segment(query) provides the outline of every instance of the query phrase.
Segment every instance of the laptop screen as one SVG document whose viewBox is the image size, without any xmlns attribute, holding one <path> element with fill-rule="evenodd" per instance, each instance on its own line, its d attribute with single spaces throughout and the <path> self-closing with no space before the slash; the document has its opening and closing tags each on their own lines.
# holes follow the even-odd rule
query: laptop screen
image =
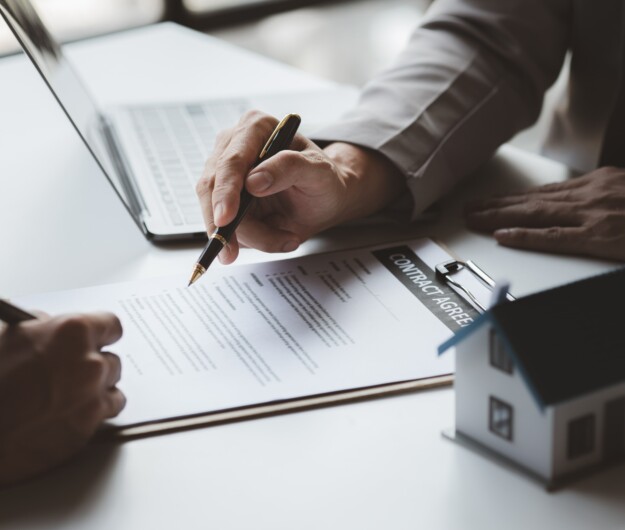
<svg viewBox="0 0 625 530">
<path fill-rule="evenodd" d="M 29 0 L 0 0 L 0 14 L 7 24 L 16 38 L 39 72 L 60 105 L 87 146 L 130 213 L 137 222 L 123 187 L 101 136 L 96 133 L 101 115 L 95 102 L 63 54 L 60 46 L 47 29 Z"/>
<path fill-rule="evenodd" d="M 0 0 L 0 12 L 20 44 L 37 68 L 85 141 L 89 140 L 89 128 L 94 126 L 97 122 L 99 114 L 97 107 L 80 80 L 64 57 L 60 47 L 43 24 L 29 0 Z"/>
</svg>

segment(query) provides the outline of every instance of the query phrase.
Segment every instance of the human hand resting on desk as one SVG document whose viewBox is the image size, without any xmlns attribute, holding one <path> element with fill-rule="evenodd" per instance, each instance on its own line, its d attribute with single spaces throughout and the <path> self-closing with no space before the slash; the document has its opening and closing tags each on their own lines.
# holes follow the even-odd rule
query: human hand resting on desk
<svg viewBox="0 0 625 530">
<path fill-rule="evenodd" d="M 384 207 L 399 194 L 404 185 L 403 179 L 396 168 L 382 156 L 373 152 L 350 144 L 334 143 L 322 149 L 302 135 L 296 135 L 289 150 L 283 150 L 251 170 L 261 150 L 278 122 L 274 117 L 254 111 L 245 114 L 234 128 L 222 132 L 218 137 L 214 151 L 207 161 L 203 175 L 196 188 L 203 212 L 208 234 L 232 221 L 237 212 L 240 192 L 243 186 L 257 198 L 227 246 L 218 254 L 222 263 L 231 263 L 237 258 L 240 244 L 269 252 L 286 252 L 294 250 L 305 240 L 320 231 L 340 223 L 370 214 Z"/>
<path fill-rule="evenodd" d="M 97 314 L 65 316 L 28 321 L 14 326 L 0 327 L 0 486 L 30 477 L 60 463 L 83 447 L 103 420 L 117 415 L 125 406 L 125 397 L 115 386 L 120 378 L 121 369 L 119 357 L 100 349 L 120 339 L 122 332 L 121 326 L 114 314 Z"/>
<path fill-rule="evenodd" d="M 625 169 L 604 167 L 581 177 L 564 182 L 534 188 L 519 194 L 477 201 L 467 206 L 466 217 L 468 226 L 473 229 L 486 232 L 494 232 L 494 236 L 499 243 L 506 246 L 550 252 L 583 255 L 625 261 Z"/>
</svg>

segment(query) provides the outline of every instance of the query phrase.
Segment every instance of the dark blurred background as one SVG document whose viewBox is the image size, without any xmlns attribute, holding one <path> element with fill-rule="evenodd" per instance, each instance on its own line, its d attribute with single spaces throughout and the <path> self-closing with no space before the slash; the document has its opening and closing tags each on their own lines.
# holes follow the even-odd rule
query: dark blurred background
<svg viewBox="0 0 625 530">
<path fill-rule="evenodd" d="M 330 80 L 360 86 L 378 71 L 389 65 L 408 39 L 411 32 L 424 15 L 432 0 L 68 0 L 32 0 L 45 22 L 59 41 L 67 42 L 168 20 L 210 34 Z M 548 112 L 544 112 L 537 125 L 513 140 L 516 145 L 532 151 L 538 150 L 548 122 Z M 0 56 L 17 52 L 17 44 L 4 25 L 0 22 Z M 566 83 L 566 73 L 562 74 L 557 87 L 549 93 L 545 107 L 551 110 L 558 93 Z"/>
<path fill-rule="evenodd" d="M 57 39 L 65 42 L 168 20 L 211 34 L 329 79 L 360 85 L 378 70 L 387 65 L 405 42 L 411 30 L 422 16 L 430 0 L 152 0 L 32 0 L 42 17 Z M 4 26 L 0 23 L 0 54 L 15 53 L 16 45 Z"/>
</svg>

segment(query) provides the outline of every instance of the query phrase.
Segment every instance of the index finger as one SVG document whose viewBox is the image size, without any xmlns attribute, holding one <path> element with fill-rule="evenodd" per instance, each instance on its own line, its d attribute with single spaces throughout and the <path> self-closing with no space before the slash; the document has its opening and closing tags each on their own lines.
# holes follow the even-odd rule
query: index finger
<svg viewBox="0 0 625 530">
<path fill-rule="evenodd" d="M 99 350 L 108 345 L 115 343 L 122 337 L 123 329 L 120 321 L 118 317 L 112 313 L 106 312 L 95 312 L 84 315 L 89 327 L 92 340 L 96 349 Z"/>
<path fill-rule="evenodd" d="M 576 254 L 586 254 L 586 236 L 583 227 L 561 227 L 555 226 L 547 228 L 508 228 L 495 231 L 494 236 L 498 243 L 505 246 L 523 249 L 553 253 Z"/>
<path fill-rule="evenodd" d="M 267 141 L 278 122 L 277 118 L 258 112 L 251 112 L 245 114 L 235 129 L 229 144 L 215 164 L 215 176 L 212 197 L 213 220 L 216 226 L 224 226 L 233 220 L 236 215 L 239 204 L 239 197 L 244 185 L 245 178 L 256 161 L 261 150 Z"/>
<path fill-rule="evenodd" d="M 212 154 L 207 159 L 202 176 L 198 180 L 196 184 L 196 193 L 198 197 L 208 236 L 212 234 L 215 228 L 213 217 L 213 212 L 212 195 L 213 191 L 216 162 L 228 145 L 231 139 L 232 131 L 228 129 L 218 133 Z"/>
</svg>

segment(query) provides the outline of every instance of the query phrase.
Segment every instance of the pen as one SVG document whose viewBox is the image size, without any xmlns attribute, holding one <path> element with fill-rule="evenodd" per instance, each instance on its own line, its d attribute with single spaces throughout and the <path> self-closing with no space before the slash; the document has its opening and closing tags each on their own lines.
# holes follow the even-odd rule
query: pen
<svg viewBox="0 0 625 530">
<path fill-rule="evenodd" d="M 233 221 L 223 227 L 217 228 L 211 236 L 195 266 L 188 285 L 192 285 L 203 275 L 219 253 L 228 242 L 252 203 L 253 196 L 243 187 L 240 197 L 240 205 L 236 216 Z M 301 122 L 300 116 L 296 114 L 287 114 L 276 127 L 260 153 L 252 168 L 281 151 L 289 147 Z"/>
<path fill-rule="evenodd" d="M 28 320 L 32 320 L 37 318 L 36 316 L 23 310 L 4 300 L 0 298 L 0 319 L 9 325 L 15 325 L 21 322 Z"/>
</svg>

